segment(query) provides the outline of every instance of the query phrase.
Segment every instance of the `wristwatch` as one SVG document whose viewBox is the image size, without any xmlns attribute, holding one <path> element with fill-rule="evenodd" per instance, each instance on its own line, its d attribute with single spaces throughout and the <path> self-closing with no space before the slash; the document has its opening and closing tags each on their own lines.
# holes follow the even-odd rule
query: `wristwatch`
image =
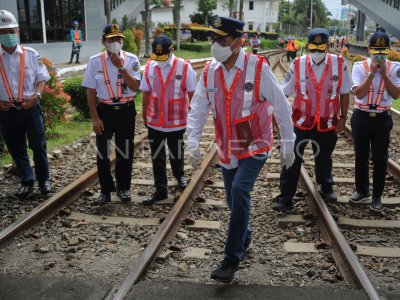
<svg viewBox="0 0 400 300">
<path fill-rule="evenodd" d="M 119 68 L 118 67 L 118 72 L 121 73 L 125 71 L 126 69 L 123 67 Z"/>
<path fill-rule="evenodd" d="M 370 72 L 367 73 L 368 78 L 373 78 L 374 76 L 375 75 Z"/>
<path fill-rule="evenodd" d="M 38 92 L 34 94 L 37 96 L 39 101 L 41 101 L 42 97 L 41 93 Z"/>
</svg>

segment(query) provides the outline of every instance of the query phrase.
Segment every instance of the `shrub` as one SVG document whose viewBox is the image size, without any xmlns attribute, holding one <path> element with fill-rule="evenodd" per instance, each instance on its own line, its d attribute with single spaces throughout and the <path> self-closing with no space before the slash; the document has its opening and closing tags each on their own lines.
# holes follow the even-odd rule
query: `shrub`
<svg viewBox="0 0 400 300">
<path fill-rule="evenodd" d="M 360 55 L 357 55 L 353 57 L 353 66 L 354 64 L 355 63 L 359 61 L 362 61 L 363 59 L 364 58 Z"/>
<path fill-rule="evenodd" d="M 392 61 L 398 61 L 399 63 L 400 59 L 400 52 L 395 50 L 391 50 L 389 54 L 388 55 L 388 59 Z"/>
<path fill-rule="evenodd" d="M 65 120 L 65 116 L 68 104 L 70 100 L 70 96 L 64 92 L 62 83 L 59 80 L 57 76 L 57 72 L 53 65 L 52 61 L 46 58 L 43 58 L 43 62 L 49 72 L 51 78 L 48 81 L 42 94 L 42 98 L 40 103 L 43 111 L 45 128 L 48 133 L 53 130 L 56 123 Z"/>
<path fill-rule="evenodd" d="M 274 49 L 279 47 L 279 43 L 278 40 L 261 39 L 261 43 L 260 45 L 261 49 L 265 50 L 266 49 Z"/>
<path fill-rule="evenodd" d="M 341 55 L 345 57 L 347 57 L 349 53 L 349 51 L 347 47 L 343 47 L 340 52 L 340 56 Z"/>
<path fill-rule="evenodd" d="M 82 76 L 78 76 L 76 77 L 72 77 L 65 80 L 63 84 L 64 84 L 64 88 L 65 92 L 69 94 L 71 98 L 71 105 L 75 107 L 80 114 L 85 118 L 90 118 L 91 114 L 87 103 L 87 99 L 86 88 L 82 86 L 82 82 L 83 78 Z"/>
<path fill-rule="evenodd" d="M 132 28 L 132 31 L 135 38 L 135 42 L 138 50 L 138 52 L 140 52 L 142 40 L 143 39 L 143 35 L 144 35 L 142 30 L 137 28 Z"/>
<path fill-rule="evenodd" d="M 180 44 L 181 50 L 186 50 L 194 52 L 210 52 L 211 50 L 211 46 L 209 42 L 203 42 L 199 43 L 182 43 Z"/>
<path fill-rule="evenodd" d="M 124 45 L 123 46 L 123 50 L 134 54 L 139 55 L 139 52 L 137 46 L 135 42 L 135 37 L 133 34 L 132 30 L 128 29 L 127 29 L 123 31 L 123 33 L 125 37 Z"/>
<path fill-rule="evenodd" d="M 160 36 L 158 35 L 163 35 L 164 33 L 164 29 L 160 27 L 157 27 L 155 28 L 154 37 Z"/>
</svg>

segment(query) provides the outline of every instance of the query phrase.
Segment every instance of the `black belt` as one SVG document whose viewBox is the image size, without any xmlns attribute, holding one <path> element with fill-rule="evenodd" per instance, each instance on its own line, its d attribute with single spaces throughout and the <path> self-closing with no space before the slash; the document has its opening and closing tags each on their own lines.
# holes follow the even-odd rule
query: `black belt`
<svg viewBox="0 0 400 300">
<path fill-rule="evenodd" d="M 108 104 L 99 102 L 98 105 L 104 108 L 106 108 L 112 110 L 118 110 L 129 107 L 132 105 L 133 105 L 134 101 L 130 101 L 130 102 L 123 103 L 111 105 L 112 104 Z"/>
<path fill-rule="evenodd" d="M 390 111 L 375 112 L 371 112 L 365 111 L 359 109 L 355 109 L 355 112 L 359 112 L 362 113 L 362 114 L 372 118 L 383 117 L 387 116 L 386 117 L 391 115 Z"/>
</svg>

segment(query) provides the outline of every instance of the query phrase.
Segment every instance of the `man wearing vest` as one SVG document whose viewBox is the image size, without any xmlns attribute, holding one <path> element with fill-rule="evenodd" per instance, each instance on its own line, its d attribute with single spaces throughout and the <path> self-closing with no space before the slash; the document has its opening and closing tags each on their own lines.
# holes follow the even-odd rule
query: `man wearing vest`
<svg viewBox="0 0 400 300">
<path fill-rule="evenodd" d="M 80 64 L 79 59 L 80 49 L 82 46 L 82 34 L 81 29 L 78 28 L 79 26 L 78 20 L 73 22 L 73 27 L 70 31 L 70 36 L 72 43 L 71 58 L 69 64 L 71 64 L 73 60 L 74 54 L 76 54 L 76 64 Z"/>
<path fill-rule="evenodd" d="M 18 168 L 21 185 L 15 194 L 22 199 L 32 193 L 34 181 L 37 180 L 42 194 L 47 194 L 51 192 L 51 186 L 49 180 L 49 168 L 46 150 L 46 144 L 44 128 L 39 101 L 46 82 L 50 77 L 46 68 L 39 55 L 34 49 L 18 45 L 19 26 L 13 14 L 5 10 L 0 10 L 0 42 L 1 46 L 0 53 L 0 125 L 6 145 Z M 35 179 L 26 149 L 26 136 L 28 139 L 29 147 L 33 152 L 33 158 L 35 165 Z"/>
<path fill-rule="evenodd" d="M 292 57 L 292 53 L 294 50 L 294 45 L 291 37 L 289 36 L 287 40 L 287 44 L 286 47 L 287 51 L 286 55 L 287 57 L 287 61 L 290 62 L 290 60 Z"/>
<path fill-rule="evenodd" d="M 289 71 L 285 78 L 285 82 L 282 87 L 286 96 L 294 94 L 294 100 L 292 108 L 292 120 L 295 127 L 296 138 L 295 147 L 296 158 L 293 166 L 290 170 L 282 169 L 280 179 L 280 193 L 272 207 L 275 211 L 284 212 L 290 211 L 293 207 L 292 200 L 296 192 L 305 148 L 311 139 L 314 155 L 316 180 L 320 187 L 322 197 L 327 201 L 336 201 L 337 197 L 332 187 L 333 183 L 332 172 L 332 154 L 337 141 L 337 132 L 341 132 L 345 126 L 349 101 L 349 94 L 351 87 L 351 76 L 345 61 L 342 57 L 327 53 L 328 43 L 328 33 L 325 29 L 315 28 L 308 33 L 308 49 L 310 53 L 295 59 L 291 66 Z"/>
<path fill-rule="evenodd" d="M 153 40 L 152 47 L 152 51 L 151 58 L 146 65 L 140 87 L 143 92 L 142 109 L 144 123 L 148 128 L 148 136 L 151 148 L 154 182 L 156 190 L 153 195 L 143 201 L 143 205 L 150 205 L 168 197 L 167 184 L 165 141 L 167 141 L 169 151 L 169 155 L 173 176 L 177 179 L 179 188 L 184 189 L 188 183 L 184 175 L 184 148 L 183 135 L 186 129 L 187 116 L 188 112 L 189 102 L 192 98 L 197 85 L 196 74 L 188 61 L 178 58 L 173 53 L 172 42 L 166 35 L 160 35 Z"/>
<path fill-rule="evenodd" d="M 388 35 L 383 32 L 376 32 L 371 38 L 369 42 L 369 50 L 371 57 L 364 61 L 354 63 L 352 74 L 353 88 L 355 99 L 354 110 L 351 120 L 352 133 L 355 149 L 356 162 L 355 163 L 355 178 L 356 192 L 351 196 L 350 201 L 354 203 L 358 203 L 368 199 L 370 195 L 369 186 L 369 165 L 370 151 L 372 151 L 373 171 L 373 184 L 371 210 L 379 211 L 382 207 L 381 198 L 384 188 L 387 168 L 388 152 L 388 148 L 390 141 L 390 133 L 393 126 L 390 110 L 393 99 L 399 98 L 400 94 L 400 63 L 387 60 L 387 56 L 390 50 L 390 41 Z"/>
<path fill-rule="evenodd" d="M 251 40 L 251 42 L 252 50 L 253 54 L 257 54 L 260 47 L 260 40 L 257 35 L 254 35 Z"/>
<path fill-rule="evenodd" d="M 140 67 L 138 57 L 122 50 L 125 37 L 117 24 L 112 24 L 103 28 L 102 43 L 106 47 L 106 51 L 93 56 L 89 60 L 82 85 L 87 88 L 87 96 L 93 122 L 93 129 L 96 134 L 97 158 L 97 164 L 101 193 L 96 203 L 102 205 L 111 201 L 111 192 L 116 191 L 122 202 L 127 203 L 131 201 L 130 191 L 133 156 L 133 144 L 136 112 L 134 103 L 134 99 L 140 83 Z M 111 140 L 115 133 L 116 157 L 115 171 L 116 187 L 111 174 L 110 163 Z"/>
<path fill-rule="evenodd" d="M 211 30 L 211 51 L 214 59 L 204 68 L 192 102 L 188 118 L 188 138 L 189 160 L 194 168 L 198 167 L 201 161 L 199 145 L 203 129 L 211 109 L 214 121 L 215 137 L 225 188 L 228 207 L 231 212 L 228 229 L 228 236 L 225 244 L 224 259 L 220 266 L 211 275 L 211 279 L 229 284 L 238 273 L 239 263 L 244 259 L 246 254 L 252 248 L 251 231 L 249 226 L 250 210 L 250 193 L 259 174 L 266 161 L 273 144 L 272 122 L 273 114 L 280 127 L 281 137 L 281 152 L 282 162 L 285 168 L 290 168 L 293 163 L 295 156 L 293 150 L 295 137 L 290 117 L 290 106 L 269 66 L 262 56 L 246 54 L 240 46 L 244 23 L 233 18 L 217 17 Z"/>
</svg>

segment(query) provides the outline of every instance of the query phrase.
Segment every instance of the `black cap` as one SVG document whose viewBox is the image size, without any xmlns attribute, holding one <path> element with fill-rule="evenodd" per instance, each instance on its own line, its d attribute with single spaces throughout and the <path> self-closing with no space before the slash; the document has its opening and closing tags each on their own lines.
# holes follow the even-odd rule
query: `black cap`
<svg viewBox="0 0 400 300">
<path fill-rule="evenodd" d="M 103 32 L 103 38 L 109 38 L 114 37 L 116 36 L 125 38 L 125 37 L 122 32 L 119 26 L 120 25 L 115 24 L 111 24 L 104 27 Z"/>
<path fill-rule="evenodd" d="M 245 24 L 245 23 L 240 20 L 230 17 L 222 17 L 216 16 L 214 19 L 213 25 L 212 26 L 208 32 L 210 33 L 214 33 L 218 35 L 223 36 L 241 37 L 243 33 L 243 28 Z"/>
<path fill-rule="evenodd" d="M 369 50 L 371 54 L 388 54 L 390 51 L 390 40 L 388 36 L 385 32 L 375 32 L 371 37 L 369 43 Z"/>
<path fill-rule="evenodd" d="M 314 28 L 309 31 L 307 35 L 308 41 L 308 48 L 311 50 L 315 49 L 322 50 L 326 50 L 326 44 L 328 41 L 329 33 L 326 29 L 320 28 Z"/>
<path fill-rule="evenodd" d="M 170 38 L 168 36 L 164 35 L 160 35 L 155 38 L 154 39 L 152 45 L 152 53 L 150 57 L 152 60 L 163 61 L 167 60 L 169 56 L 170 52 L 172 48 L 172 42 Z"/>
</svg>

